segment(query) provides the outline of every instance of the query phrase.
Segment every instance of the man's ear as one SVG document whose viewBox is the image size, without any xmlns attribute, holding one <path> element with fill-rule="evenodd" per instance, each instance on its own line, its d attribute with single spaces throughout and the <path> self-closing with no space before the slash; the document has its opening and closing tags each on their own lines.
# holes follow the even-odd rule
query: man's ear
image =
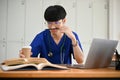
<svg viewBox="0 0 120 80">
<path fill-rule="evenodd" d="M 66 18 L 64 18 L 63 21 L 64 25 L 66 22 Z"/>
</svg>

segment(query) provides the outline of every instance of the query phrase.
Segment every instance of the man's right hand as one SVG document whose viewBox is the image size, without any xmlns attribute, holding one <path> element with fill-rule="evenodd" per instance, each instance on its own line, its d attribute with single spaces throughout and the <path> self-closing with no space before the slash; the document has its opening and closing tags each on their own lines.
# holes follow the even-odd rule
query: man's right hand
<svg viewBox="0 0 120 80">
<path fill-rule="evenodd" d="M 22 50 L 20 50 L 19 53 L 19 57 L 21 58 L 25 58 L 25 55 L 22 54 Z"/>
<path fill-rule="evenodd" d="M 22 58 L 26 58 L 26 57 L 23 53 L 22 55 L 22 50 L 20 50 L 19 53 L 19 57 Z M 32 56 L 32 51 L 31 54 Z"/>
</svg>

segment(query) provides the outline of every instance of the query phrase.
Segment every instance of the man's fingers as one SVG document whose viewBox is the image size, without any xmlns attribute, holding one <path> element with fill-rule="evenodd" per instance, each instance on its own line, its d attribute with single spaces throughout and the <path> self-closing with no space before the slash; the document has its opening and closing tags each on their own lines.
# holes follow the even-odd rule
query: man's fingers
<svg viewBox="0 0 120 80">
<path fill-rule="evenodd" d="M 25 58 L 25 55 L 21 54 L 20 55 L 19 54 L 20 58 Z"/>
<path fill-rule="evenodd" d="M 19 57 L 21 58 L 25 58 L 25 55 L 22 54 L 22 50 L 19 50 Z"/>
</svg>

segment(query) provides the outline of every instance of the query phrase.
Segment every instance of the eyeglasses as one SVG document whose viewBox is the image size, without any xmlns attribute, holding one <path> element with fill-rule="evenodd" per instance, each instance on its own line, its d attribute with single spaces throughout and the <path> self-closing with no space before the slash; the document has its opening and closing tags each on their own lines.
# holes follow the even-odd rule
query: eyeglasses
<svg viewBox="0 0 120 80">
<path fill-rule="evenodd" d="M 47 22 L 47 25 L 50 26 L 55 25 L 56 26 L 60 26 L 62 22 L 62 20 L 58 20 L 60 21 L 51 22 Z"/>
</svg>

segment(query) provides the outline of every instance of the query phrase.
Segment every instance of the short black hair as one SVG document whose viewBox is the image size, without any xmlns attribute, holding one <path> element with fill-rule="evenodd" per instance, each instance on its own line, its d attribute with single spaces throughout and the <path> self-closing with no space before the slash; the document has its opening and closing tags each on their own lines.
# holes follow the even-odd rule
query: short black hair
<svg viewBox="0 0 120 80">
<path fill-rule="evenodd" d="M 57 21 L 61 19 L 64 19 L 65 18 L 67 13 L 66 12 L 64 8 L 60 5 L 53 5 L 55 6 L 50 6 L 45 10 L 44 17 L 46 21 L 51 21 L 49 22 Z"/>
</svg>

